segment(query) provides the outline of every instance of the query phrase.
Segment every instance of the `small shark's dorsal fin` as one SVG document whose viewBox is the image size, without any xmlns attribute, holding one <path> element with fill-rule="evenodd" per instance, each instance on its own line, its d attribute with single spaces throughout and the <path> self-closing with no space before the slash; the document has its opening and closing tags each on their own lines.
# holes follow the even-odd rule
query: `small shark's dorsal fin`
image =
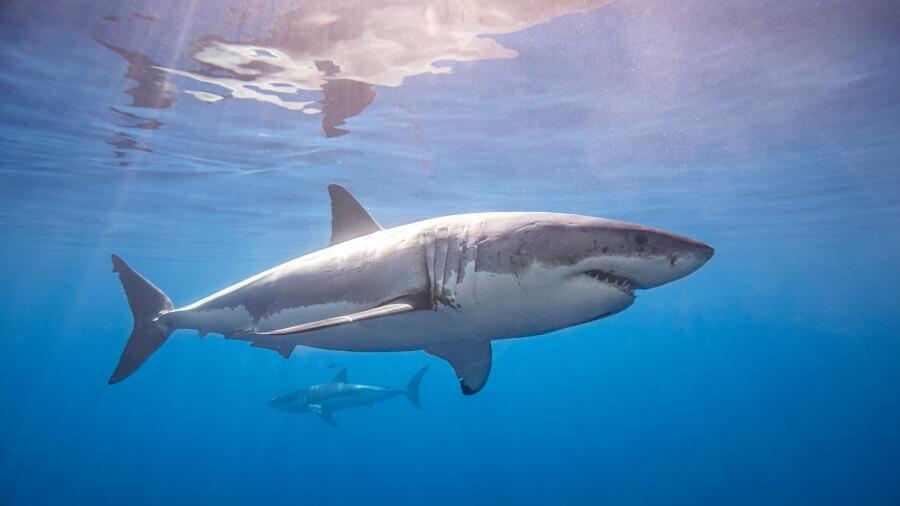
<svg viewBox="0 0 900 506">
<path fill-rule="evenodd" d="M 331 200 L 332 218 L 332 233 L 329 245 L 330 246 L 382 230 L 382 229 L 356 199 L 344 188 L 335 184 L 330 184 L 328 189 Z"/>
<path fill-rule="evenodd" d="M 462 342 L 434 345 L 424 348 L 427 353 L 442 358 L 451 364 L 459 380 L 463 395 L 472 395 L 479 392 L 485 385 L 489 375 L 492 363 L 492 353 L 490 341 L 468 341 Z"/>
<path fill-rule="evenodd" d="M 347 383 L 347 370 L 348 369 L 344 368 L 333 378 L 332 383 Z"/>
</svg>

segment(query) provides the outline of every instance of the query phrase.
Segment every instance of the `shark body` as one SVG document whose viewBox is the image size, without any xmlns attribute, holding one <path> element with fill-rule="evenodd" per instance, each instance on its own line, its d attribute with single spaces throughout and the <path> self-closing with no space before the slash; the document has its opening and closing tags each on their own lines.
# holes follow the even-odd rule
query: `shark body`
<svg viewBox="0 0 900 506">
<path fill-rule="evenodd" d="M 162 292 L 113 255 L 114 271 L 119 273 L 134 315 L 135 327 L 109 383 L 119 382 L 133 372 L 177 329 L 197 329 L 201 335 L 212 332 L 274 350 L 288 358 L 296 346 L 335 350 L 376 352 L 423 350 L 450 362 L 465 394 L 477 393 L 486 383 L 491 365 L 491 340 L 538 335 L 604 318 L 628 308 L 635 299 L 635 290 L 653 288 L 685 276 L 701 267 L 715 251 L 703 242 L 641 225 L 579 215 L 536 212 L 478 213 L 440 217 L 387 229 L 380 227 L 351 194 L 338 185 L 331 185 L 332 237 L 328 247 L 269 269 L 187 306 L 176 308 Z"/>
<path fill-rule="evenodd" d="M 405 395 L 417 409 L 422 409 L 419 396 L 419 388 L 423 377 L 427 371 L 427 365 L 411 378 L 404 389 L 394 389 L 348 382 L 346 369 L 342 369 L 330 383 L 314 385 L 272 399 L 266 405 L 287 413 L 304 414 L 312 413 L 320 416 L 323 420 L 332 425 L 338 425 L 331 414 L 337 411 L 366 406 L 370 407 L 399 396 Z"/>
</svg>

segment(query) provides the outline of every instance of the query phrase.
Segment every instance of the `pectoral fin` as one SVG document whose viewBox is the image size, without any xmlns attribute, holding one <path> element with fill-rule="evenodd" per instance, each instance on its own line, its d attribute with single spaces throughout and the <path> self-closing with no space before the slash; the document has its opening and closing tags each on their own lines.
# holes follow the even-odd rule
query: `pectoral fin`
<svg viewBox="0 0 900 506">
<path fill-rule="evenodd" d="M 257 340 L 252 342 L 251 346 L 256 347 L 270 349 L 279 353 L 282 357 L 289 358 L 297 344 L 284 342 L 282 341 Z"/>
<path fill-rule="evenodd" d="M 490 372 L 492 362 L 491 341 L 466 341 L 464 342 L 435 345 L 424 349 L 427 353 L 442 358 L 450 363 L 457 375 L 464 395 L 472 395 L 478 393 L 485 385 Z"/>
<path fill-rule="evenodd" d="M 318 404 L 310 404 L 309 408 L 311 412 L 318 414 L 321 419 L 330 425 L 336 427 L 337 423 L 333 417 L 331 411 L 324 409 L 322 405 Z"/>
<path fill-rule="evenodd" d="M 290 334 L 295 334 L 310 331 L 323 329 L 359 321 L 410 312 L 417 309 L 411 304 L 403 302 L 382 305 L 368 310 L 341 316 L 316 321 L 267 332 L 258 333 L 258 335 L 265 335 L 274 336 Z"/>
</svg>

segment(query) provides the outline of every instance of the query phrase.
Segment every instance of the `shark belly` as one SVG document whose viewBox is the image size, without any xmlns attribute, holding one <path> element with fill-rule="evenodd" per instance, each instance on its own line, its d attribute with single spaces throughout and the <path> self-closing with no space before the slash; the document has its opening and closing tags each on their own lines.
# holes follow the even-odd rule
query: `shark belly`
<svg viewBox="0 0 900 506">
<path fill-rule="evenodd" d="M 585 282 L 585 287 L 574 286 L 569 290 L 550 294 L 543 289 L 542 279 L 550 275 L 539 269 L 517 275 L 475 272 L 473 265 L 465 276 L 466 281 L 456 286 L 454 294 L 455 306 L 438 304 L 434 310 L 421 310 L 388 318 L 368 320 L 295 335 L 282 336 L 294 344 L 321 349 L 348 351 L 407 351 L 424 349 L 436 344 L 518 338 L 543 334 L 596 319 L 608 314 L 599 312 L 597 294 L 591 292 L 590 279 L 578 280 Z"/>
</svg>

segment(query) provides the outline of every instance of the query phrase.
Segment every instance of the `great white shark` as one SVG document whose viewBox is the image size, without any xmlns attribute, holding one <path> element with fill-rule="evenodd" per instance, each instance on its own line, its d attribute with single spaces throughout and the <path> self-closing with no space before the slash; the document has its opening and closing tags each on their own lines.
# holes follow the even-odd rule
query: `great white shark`
<svg viewBox="0 0 900 506">
<path fill-rule="evenodd" d="M 202 335 L 215 333 L 289 356 L 297 346 L 346 351 L 375 352 L 421 350 L 450 362 L 465 395 L 478 393 L 487 381 L 492 362 L 491 341 L 538 335 L 604 318 L 628 308 L 635 301 L 635 290 L 654 288 L 692 273 L 712 257 L 715 249 L 702 242 L 647 226 L 587 216 L 539 212 L 495 212 L 444 216 L 384 230 L 346 189 L 331 184 L 332 232 L 328 247 L 264 271 L 185 307 L 175 308 L 167 295 L 113 254 L 113 271 L 118 273 L 134 317 L 134 327 L 109 384 L 117 383 L 132 374 L 177 329 L 195 329 Z"/>
<path fill-rule="evenodd" d="M 419 388 L 423 377 L 428 369 L 427 364 L 411 378 L 404 389 L 394 389 L 360 384 L 348 383 L 347 369 L 342 369 L 330 383 L 314 385 L 274 398 L 266 404 L 283 412 L 299 414 L 314 413 L 330 424 L 336 426 L 337 424 L 332 415 L 336 411 L 344 410 L 364 406 L 369 406 L 392 399 L 404 394 L 417 409 L 422 410 L 419 395 Z"/>
</svg>

